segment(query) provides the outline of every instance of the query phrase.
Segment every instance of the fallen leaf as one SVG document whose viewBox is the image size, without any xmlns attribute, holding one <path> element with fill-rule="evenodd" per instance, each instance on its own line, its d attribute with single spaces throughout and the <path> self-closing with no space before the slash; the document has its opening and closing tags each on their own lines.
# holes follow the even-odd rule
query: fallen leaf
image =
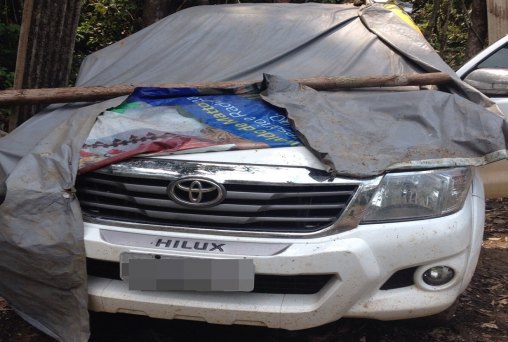
<svg viewBox="0 0 508 342">
<path fill-rule="evenodd" d="M 504 306 L 508 304 L 508 300 L 507 299 L 504 299 L 497 301 L 497 305 L 500 306 Z"/>
<path fill-rule="evenodd" d="M 503 288 L 504 286 L 504 284 L 500 284 L 500 283 L 493 286 L 489 287 L 488 286 L 488 290 L 493 291 L 491 290 L 496 290 L 500 288 Z"/>
<path fill-rule="evenodd" d="M 497 325 L 494 323 L 483 323 L 481 326 L 481 328 L 499 329 Z"/>
</svg>

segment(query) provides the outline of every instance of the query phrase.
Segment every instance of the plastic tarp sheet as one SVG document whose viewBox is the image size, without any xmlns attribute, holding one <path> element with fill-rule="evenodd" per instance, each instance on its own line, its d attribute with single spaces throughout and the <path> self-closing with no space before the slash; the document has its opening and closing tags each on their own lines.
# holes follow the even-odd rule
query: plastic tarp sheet
<svg viewBox="0 0 508 342">
<path fill-rule="evenodd" d="M 326 163 L 335 174 L 362 177 L 382 173 L 389 169 L 479 164 L 506 157 L 504 118 L 483 108 L 496 109 L 489 100 L 459 80 L 442 91 L 382 91 L 375 89 L 357 91 L 319 92 L 291 83 L 285 79 L 319 76 L 366 76 L 437 71 L 452 72 L 422 37 L 395 14 L 378 5 L 358 8 L 351 5 L 287 4 L 240 5 L 197 7 L 180 12 L 88 57 L 83 64 L 78 81 L 78 85 L 105 85 L 125 83 L 155 83 L 261 79 L 263 73 L 278 75 L 268 77 L 267 88 L 262 96 L 267 103 L 283 108 L 300 139 Z M 124 97 L 100 103 L 51 106 L 0 140 L 0 203 L 0 294 L 28 321 L 59 340 L 80 341 L 89 338 L 83 223 L 78 200 L 73 189 L 79 167 L 80 152 L 99 114 L 122 103 Z"/>
<path fill-rule="evenodd" d="M 417 169 L 471 165 L 483 165 L 506 157 L 505 138 L 502 132 L 505 123 L 503 118 L 460 96 L 439 91 L 425 90 L 394 92 L 379 91 L 331 92 L 319 92 L 275 76 L 271 76 L 263 97 L 267 102 L 285 109 L 289 118 L 301 139 L 329 168 L 331 174 L 355 177 L 370 177 L 381 174 L 388 170 Z"/>
</svg>

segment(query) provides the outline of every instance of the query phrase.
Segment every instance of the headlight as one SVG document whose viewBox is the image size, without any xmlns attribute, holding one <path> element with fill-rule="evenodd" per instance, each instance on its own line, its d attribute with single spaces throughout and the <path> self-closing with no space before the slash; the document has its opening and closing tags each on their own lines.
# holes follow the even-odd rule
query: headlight
<svg viewBox="0 0 508 342">
<path fill-rule="evenodd" d="M 467 167 L 427 171 L 386 174 L 379 186 L 363 219 L 362 223 L 376 223 L 392 221 L 412 220 L 432 218 L 454 213 L 462 208 L 471 183 L 472 176 L 471 169 Z"/>
</svg>

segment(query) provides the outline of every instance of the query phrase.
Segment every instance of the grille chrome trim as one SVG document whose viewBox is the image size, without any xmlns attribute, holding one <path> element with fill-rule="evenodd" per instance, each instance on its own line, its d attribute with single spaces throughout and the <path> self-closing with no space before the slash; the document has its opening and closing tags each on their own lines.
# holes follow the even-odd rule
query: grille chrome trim
<svg viewBox="0 0 508 342">
<path fill-rule="evenodd" d="M 205 177 L 225 186 L 233 187 L 227 191 L 228 200 L 212 208 L 200 208 L 198 213 L 149 210 L 158 207 L 183 209 L 168 198 L 142 198 L 126 194 L 110 193 L 101 193 L 101 197 L 108 198 L 113 202 L 117 200 L 130 202 L 141 206 L 136 208 L 112 203 L 102 203 L 93 205 L 109 210 L 127 211 L 157 216 L 160 220 L 184 220 L 193 219 L 195 223 L 238 224 L 238 228 L 196 227 L 170 225 L 154 222 L 130 222 L 117 219 L 96 217 L 89 211 L 84 211 L 84 221 L 106 225 L 151 230 L 206 234 L 265 237 L 316 237 L 334 234 L 357 226 L 382 176 L 366 180 L 335 178 L 324 171 L 300 167 L 280 167 L 256 165 L 237 165 L 214 163 L 205 163 L 162 159 L 136 158 L 98 170 L 94 182 L 117 189 L 148 194 L 166 196 L 166 186 L 127 183 L 101 178 L 111 176 L 120 177 L 132 177 L 149 182 L 153 180 L 161 180 L 168 183 L 176 179 L 188 177 Z M 261 224 L 268 222 L 320 222 L 320 227 L 310 231 L 252 229 L 241 228 L 241 224 Z M 349 202 L 342 203 L 268 204 L 258 204 L 251 201 L 276 200 L 287 200 L 322 195 L 331 196 L 349 196 Z M 275 216 L 268 211 L 275 210 L 287 210 L 292 209 L 328 210 L 335 208 L 342 211 L 340 216 L 332 217 L 313 217 Z M 266 187 L 267 192 L 255 193 L 237 191 L 239 187 Z M 318 191 L 314 189 L 324 185 L 336 186 L 339 190 L 327 191 Z M 98 195 L 97 190 L 80 188 L 78 194 Z M 270 186 L 282 188 L 287 187 L 288 192 L 269 192 Z M 307 191 L 290 191 L 302 186 Z M 256 213 L 257 217 L 244 216 L 247 213 Z M 81 203 L 86 207 L 87 201 L 82 199 Z M 261 183 L 259 179 L 271 181 Z M 346 190 L 340 189 L 342 185 L 346 186 Z M 227 213 L 239 213 L 234 216 Z M 234 203 L 226 203 L 232 199 Z M 150 209 L 142 208 L 150 205 Z M 246 200 L 252 202 L 241 203 Z"/>
<path fill-rule="evenodd" d="M 335 204 L 320 204 L 298 205 L 253 205 L 231 204 L 221 204 L 211 208 L 202 207 L 198 209 L 201 211 L 218 211 L 241 212 L 261 212 L 271 210 L 303 209 L 309 208 L 314 209 L 325 209 L 344 208 L 345 205 L 341 204 L 333 205 Z M 169 199 L 165 200 L 164 199 L 142 198 L 134 198 L 134 197 L 122 194 L 106 193 L 94 190 L 84 189 L 86 190 L 80 190 L 80 193 L 85 194 L 97 195 L 114 199 L 130 200 L 137 204 L 168 208 L 179 209 L 182 207 Z M 104 205 L 104 207 L 114 207 L 116 206 Z M 227 199 L 234 199 L 230 195 Z M 248 200 L 253 198 L 244 198 Z M 86 203 L 88 201 L 81 201 Z"/>
</svg>

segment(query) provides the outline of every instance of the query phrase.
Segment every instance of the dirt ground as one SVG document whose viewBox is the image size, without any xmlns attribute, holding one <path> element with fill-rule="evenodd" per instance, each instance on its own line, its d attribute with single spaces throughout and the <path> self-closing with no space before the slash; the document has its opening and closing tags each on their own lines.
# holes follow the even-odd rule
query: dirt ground
<svg viewBox="0 0 508 342">
<path fill-rule="evenodd" d="M 253 327 L 231 326 L 221 326 L 195 322 L 158 320 L 126 315 L 91 314 L 91 341 L 146 341 L 163 342 L 219 340 L 248 342 L 252 341 L 275 342 L 298 341 L 309 342 L 353 341 L 364 342 L 383 341 L 387 342 L 406 341 L 468 341 L 495 342 L 508 341 L 508 199 L 503 200 L 492 200 L 487 203 L 487 219 L 482 252 L 476 273 L 469 287 L 460 299 L 456 313 L 449 323 L 433 326 L 418 320 L 383 322 L 368 320 L 346 319 L 318 328 L 295 332 Z M 25 323 L 0 297 L 0 341 L 44 342 L 53 340 Z"/>
</svg>

